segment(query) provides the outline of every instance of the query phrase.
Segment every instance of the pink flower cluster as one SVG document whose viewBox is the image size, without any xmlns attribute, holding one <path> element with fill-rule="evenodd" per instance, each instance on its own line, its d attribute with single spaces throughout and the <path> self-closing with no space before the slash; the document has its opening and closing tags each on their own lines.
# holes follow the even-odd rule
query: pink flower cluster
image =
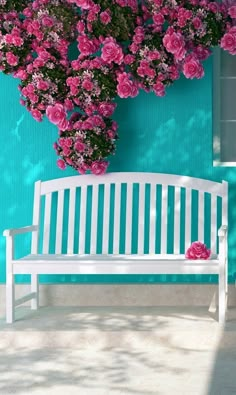
<svg viewBox="0 0 236 395">
<path fill-rule="evenodd" d="M 210 258 L 211 254 L 211 250 L 209 249 L 207 249 L 206 245 L 199 241 L 196 241 L 191 244 L 191 245 L 187 250 L 185 256 L 186 258 L 191 260 L 202 259 L 206 260 Z"/>
<path fill-rule="evenodd" d="M 57 162 L 58 167 L 61 169 L 65 169 L 67 165 L 72 167 L 81 174 L 83 174 L 88 170 L 89 170 L 96 175 L 104 174 L 109 163 L 103 159 L 114 153 L 115 146 L 114 144 L 117 137 L 116 131 L 117 129 L 117 124 L 109 119 L 105 119 L 99 115 L 87 116 L 74 112 L 71 117 L 67 129 L 63 131 L 61 129 L 59 140 L 53 145 L 56 152 L 60 157 Z M 59 106 L 59 108 L 53 113 L 49 115 L 53 117 L 53 121 L 59 126 L 65 117 Z"/>
<path fill-rule="evenodd" d="M 202 78 L 204 74 L 203 61 L 210 55 L 212 47 L 219 45 L 232 55 L 236 55 L 236 0 L 225 0 L 221 2 L 209 0 L 116 0 L 110 2 L 103 0 L 3 0 L 0 3 L 0 70 L 20 80 L 21 102 L 37 121 L 42 121 L 44 116 L 59 129 L 60 137 L 55 145 L 56 151 L 60 157 L 57 164 L 61 169 L 70 166 L 82 173 L 89 170 L 96 174 L 102 174 L 107 168 L 107 156 L 114 154 L 117 135 L 117 126 L 111 119 L 116 107 L 114 100 L 117 95 L 121 98 L 136 97 L 141 89 L 147 92 L 152 92 L 161 97 L 166 94 L 166 90 L 182 73 L 187 79 Z M 71 53 L 71 43 L 78 52 Z"/>
</svg>

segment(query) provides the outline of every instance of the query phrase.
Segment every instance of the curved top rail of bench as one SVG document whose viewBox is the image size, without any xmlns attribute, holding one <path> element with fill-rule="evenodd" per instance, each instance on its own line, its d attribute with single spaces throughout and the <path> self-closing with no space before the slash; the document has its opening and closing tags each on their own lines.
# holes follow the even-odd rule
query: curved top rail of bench
<svg viewBox="0 0 236 395">
<path fill-rule="evenodd" d="M 222 183 L 203 179 L 180 175 L 156 173 L 134 172 L 112 172 L 98 176 L 90 174 L 88 175 L 79 175 L 56 179 L 41 182 L 41 195 L 45 195 L 45 194 L 74 187 L 105 184 L 122 183 L 132 183 L 177 186 L 215 194 L 215 195 L 223 197 L 227 194 L 227 182 L 223 181 Z"/>
</svg>

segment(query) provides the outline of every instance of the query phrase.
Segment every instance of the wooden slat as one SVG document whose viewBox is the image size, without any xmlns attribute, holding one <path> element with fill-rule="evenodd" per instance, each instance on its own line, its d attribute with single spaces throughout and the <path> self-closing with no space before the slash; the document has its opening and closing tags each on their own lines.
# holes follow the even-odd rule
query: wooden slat
<svg viewBox="0 0 236 395">
<path fill-rule="evenodd" d="M 162 185 L 162 199 L 161 218 L 161 252 L 162 254 L 167 253 L 167 219 L 168 199 L 168 189 L 167 185 Z"/>
<path fill-rule="evenodd" d="M 75 212 L 76 192 L 76 188 L 72 188 L 70 189 L 69 204 L 69 212 L 68 231 L 67 251 L 70 255 L 71 254 L 74 252 L 74 241 L 75 221 Z"/>
<path fill-rule="evenodd" d="M 132 211 L 133 203 L 132 205 L 133 193 L 133 184 L 129 183 L 127 185 L 126 205 L 126 219 L 125 238 L 125 253 L 127 254 L 131 254 L 132 242 Z"/>
<path fill-rule="evenodd" d="M 105 184 L 107 185 L 104 185 L 104 200 L 103 219 L 103 231 L 102 248 L 102 252 L 103 254 L 107 254 L 108 253 L 109 243 L 109 237 L 110 209 L 110 190 L 111 186 L 109 184 Z"/>
<path fill-rule="evenodd" d="M 56 254 L 58 254 L 62 252 L 62 230 L 63 222 L 64 204 L 64 191 L 62 190 L 58 192 L 57 212 L 56 233 L 56 243 L 55 250 Z"/>
<path fill-rule="evenodd" d="M 181 209 L 180 202 L 180 187 L 175 187 L 175 191 L 174 210 L 174 254 L 176 254 L 180 253 L 180 207 Z"/>
<path fill-rule="evenodd" d="M 143 254 L 144 252 L 144 234 L 145 212 L 145 184 L 140 184 L 139 187 L 139 199 L 138 218 L 138 252 L 139 254 Z"/>
<path fill-rule="evenodd" d="M 41 181 L 37 181 L 35 184 L 34 191 L 34 198 L 33 217 L 33 225 L 38 225 L 39 227 L 40 217 L 40 211 L 41 195 L 40 191 L 41 187 Z M 38 249 L 39 235 L 39 231 L 32 233 L 31 253 L 33 254 L 37 254 L 39 252 Z"/>
<path fill-rule="evenodd" d="M 119 183 L 117 184 L 115 184 L 115 193 L 114 212 L 114 225 L 113 244 L 113 254 L 119 254 L 120 234 L 120 217 L 121 197 L 121 184 Z"/>
<path fill-rule="evenodd" d="M 186 192 L 185 199 L 185 252 L 191 243 L 191 221 L 192 213 L 191 215 L 192 199 L 192 190 L 187 188 L 185 191 Z"/>
<path fill-rule="evenodd" d="M 91 234 L 90 253 L 92 254 L 96 254 L 97 250 L 97 233 L 98 213 L 98 205 L 99 189 L 98 185 L 93 185 L 92 198 L 92 204 L 91 223 Z"/>
<path fill-rule="evenodd" d="M 47 194 L 45 200 L 45 205 L 44 222 L 44 226 L 43 245 L 43 252 L 44 254 L 49 252 L 50 231 L 51 213 L 51 206 L 52 194 L 50 193 L 51 194 Z"/>
<path fill-rule="evenodd" d="M 87 198 L 87 186 L 82 186 L 84 187 L 81 187 L 80 206 L 80 218 L 79 237 L 79 252 L 80 254 L 84 254 L 85 252 L 85 246 L 86 226 L 86 218 Z"/>
<path fill-rule="evenodd" d="M 198 193 L 198 241 L 202 241 L 200 242 L 204 243 L 204 229 L 205 219 L 204 210 L 205 196 L 204 192 L 200 191 Z"/>
<path fill-rule="evenodd" d="M 151 184 L 150 187 L 150 214 L 149 241 L 149 254 L 155 254 L 156 250 L 156 197 L 156 184 Z"/>
<path fill-rule="evenodd" d="M 211 250 L 213 254 L 216 253 L 216 249 L 217 243 L 216 245 L 217 237 L 217 198 L 215 195 L 211 195 L 211 229 L 210 227 L 211 233 Z"/>
</svg>

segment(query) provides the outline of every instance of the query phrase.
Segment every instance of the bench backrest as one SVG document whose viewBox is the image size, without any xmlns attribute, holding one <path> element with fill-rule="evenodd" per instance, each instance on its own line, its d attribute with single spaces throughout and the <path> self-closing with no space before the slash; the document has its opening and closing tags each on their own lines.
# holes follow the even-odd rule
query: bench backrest
<svg viewBox="0 0 236 395">
<path fill-rule="evenodd" d="M 184 253 L 192 241 L 198 240 L 204 242 L 216 253 L 218 249 L 217 230 L 221 224 L 227 225 L 228 182 L 219 183 L 185 176 L 151 173 L 108 173 L 102 176 L 89 175 L 68 177 L 49 181 L 35 183 L 35 190 L 33 220 L 33 224 L 40 224 L 41 236 L 34 234 L 32 241 L 32 253 L 42 252 L 47 253 L 111 253 L 116 254 L 123 253 L 127 254 L 134 253 L 162 253 Z"/>
</svg>

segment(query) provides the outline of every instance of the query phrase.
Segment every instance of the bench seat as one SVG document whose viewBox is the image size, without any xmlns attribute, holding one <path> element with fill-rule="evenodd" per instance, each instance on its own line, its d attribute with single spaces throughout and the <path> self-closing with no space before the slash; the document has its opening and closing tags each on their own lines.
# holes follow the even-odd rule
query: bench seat
<svg viewBox="0 0 236 395">
<path fill-rule="evenodd" d="M 169 274 L 219 274 L 219 260 L 215 254 L 208 260 L 187 260 L 184 255 L 172 254 L 152 254 L 154 255 L 144 254 L 140 255 L 134 254 L 129 255 L 125 254 L 114 255 L 108 254 L 93 254 L 95 255 L 85 254 L 81 255 L 77 254 L 31 254 L 14 261 L 13 262 L 13 274 L 25 274 L 29 273 L 36 274 Z"/>
</svg>

